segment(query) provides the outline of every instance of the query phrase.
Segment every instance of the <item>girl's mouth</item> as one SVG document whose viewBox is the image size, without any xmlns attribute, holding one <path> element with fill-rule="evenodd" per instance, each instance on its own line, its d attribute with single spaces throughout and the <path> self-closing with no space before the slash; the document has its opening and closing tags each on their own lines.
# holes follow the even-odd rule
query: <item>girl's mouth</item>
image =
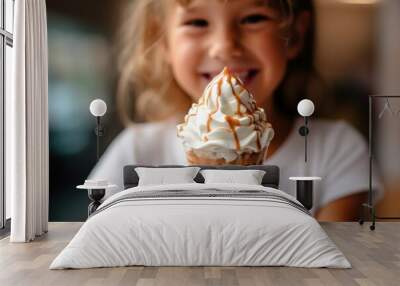
<svg viewBox="0 0 400 286">
<path fill-rule="evenodd" d="M 258 73 L 259 71 L 256 69 L 248 69 L 250 70 L 245 70 L 239 71 L 231 70 L 232 74 L 236 77 L 237 77 L 242 81 L 244 85 L 246 85 L 250 84 Z M 216 76 L 219 74 L 217 73 L 213 73 L 209 72 L 211 73 L 201 73 L 201 76 L 206 80 L 209 82 L 210 81 Z"/>
</svg>

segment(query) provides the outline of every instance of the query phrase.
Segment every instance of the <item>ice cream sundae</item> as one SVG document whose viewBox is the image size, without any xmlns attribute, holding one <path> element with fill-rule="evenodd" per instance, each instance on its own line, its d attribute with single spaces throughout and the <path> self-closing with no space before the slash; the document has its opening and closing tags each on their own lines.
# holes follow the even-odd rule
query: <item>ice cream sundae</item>
<svg viewBox="0 0 400 286">
<path fill-rule="evenodd" d="M 185 117 L 184 123 L 177 125 L 178 138 L 181 138 L 187 157 L 188 164 L 221 165 L 229 164 L 244 165 L 261 164 L 267 151 L 268 146 L 274 135 L 273 127 L 267 121 L 266 115 L 263 109 L 257 106 L 253 97 L 238 77 L 232 75 L 228 68 L 226 68 L 211 81 L 206 88 L 198 103 L 194 103 Z"/>
</svg>

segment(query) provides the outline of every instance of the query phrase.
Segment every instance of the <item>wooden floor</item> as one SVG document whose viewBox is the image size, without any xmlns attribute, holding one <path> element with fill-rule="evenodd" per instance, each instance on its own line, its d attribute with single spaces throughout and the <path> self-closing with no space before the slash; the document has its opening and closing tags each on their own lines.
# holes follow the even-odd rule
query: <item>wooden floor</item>
<svg viewBox="0 0 400 286">
<path fill-rule="evenodd" d="M 35 285 L 66 285 L 70 286 L 81 285 L 138 285 L 142 286 L 165 285 L 169 286 L 190 285 L 225 285 L 229 286 L 240 285 L 347 285 L 400 285 L 400 222 L 378 222 L 375 232 L 370 231 L 367 224 L 361 226 L 356 223 L 322 223 L 324 229 L 352 263 L 353 268 L 348 270 L 328 269 L 313 269 L 278 267 L 133 267 L 78 270 L 48 270 L 49 265 L 54 258 L 59 253 L 80 227 L 82 223 L 50 223 L 49 233 L 36 241 L 26 244 L 10 244 L 8 237 L 0 241 L 0 286 Z"/>
</svg>

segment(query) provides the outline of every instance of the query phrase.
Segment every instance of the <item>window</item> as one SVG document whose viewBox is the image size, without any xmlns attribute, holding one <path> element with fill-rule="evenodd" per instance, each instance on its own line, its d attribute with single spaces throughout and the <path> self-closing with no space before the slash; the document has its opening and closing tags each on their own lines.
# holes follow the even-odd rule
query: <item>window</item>
<svg viewBox="0 0 400 286">
<path fill-rule="evenodd" d="M 6 193 L 4 177 L 5 178 L 4 172 L 5 138 L 5 124 L 4 120 L 5 108 L 5 96 L 11 92 L 11 71 L 13 63 L 12 50 L 13 44 L 14 0 L 0 0 L 0 228 L 4 229 L 7 224 L 8 226 L 9 219 L 11 215 L 10 208 L 10 194 Z"/>
</svg>

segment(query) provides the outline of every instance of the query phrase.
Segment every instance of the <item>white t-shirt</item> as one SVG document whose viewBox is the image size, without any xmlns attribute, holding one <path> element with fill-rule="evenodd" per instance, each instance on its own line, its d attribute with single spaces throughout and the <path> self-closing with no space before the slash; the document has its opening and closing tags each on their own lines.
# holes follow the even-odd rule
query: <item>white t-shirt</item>
<svg viewBox="0 0 400 286">
<path fill-rule="evenodd" d="M 296 183 L 288 179 L 293 176 L 315 176 L 322 177 L 321 181 L 314 181 L 314 205 L 311 211 L 313 213 L 321 207 L 340 198 L 363 191 L 367 191 L 369 187 L 369 161 L 367 144 L 359 132 L 343 121 L 313 120 L 309 121 L 308 152 L 308 161 L 306 165 L 304 158 L 304 137 L 299 135 L 298 130 L 303 121 L 299 119 L 295 123 L 288 137 L 282 145 L 264 164 L 277 165 L 280 169 L 280 182 L 279 189 L 295 196 L 296 192 Z M 92 172 L 89 177 L 106 179 L 120 187 L 115 191 L 121 191 L 123 187 L 123 166 L 133 164 L 161 165 L 166 164 L 186 164 L 185 153 L 181 142 L 176 133 L 176 121 L 136 124 L 127 128 L 118 135 L 110 145 Z M 381 196 L 383 191 L 378 176 L 374 175 L 373 180 L 373 189 L 378 189 L 377 198 Z M 107 190 L 106 197 L 114 193 Z"/>
</svg>

